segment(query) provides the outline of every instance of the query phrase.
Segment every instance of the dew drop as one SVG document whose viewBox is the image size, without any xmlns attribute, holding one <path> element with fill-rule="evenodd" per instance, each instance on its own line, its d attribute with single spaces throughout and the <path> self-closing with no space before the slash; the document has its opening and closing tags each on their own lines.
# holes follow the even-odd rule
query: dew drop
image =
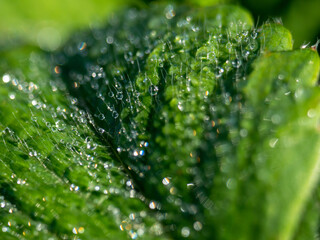
<svg viewBox="0 0 320 240">
<path fill-rule="evenodd" d="M 2 78 L 2 79 L 4 83 L 8 83 L 11 79 L 10 75 L 8 74 L 4 74 Z"/>
<path fill-rule="evenodd" d="M 170 181 L 170 179 L 166 177 L 167 178 L 163 178 L 162 183 L 165 185 L 169 185 Z"/>
<path fill-rule="evenodd" d="M 165 14 L 166 18 L 170 20 L 171 19 L 175 16 L 176 13 L 175 12 L 173 6 L 169 5 L 166 9 L 166 13 Z"/>
<path fill-rule="evenodd" d="M 87 47 L 87 43 L 85 42 L 81 42 L 79 45 L 79 50 L 82 51 Z"/>
<path fill-rule="evenodd" d="M 269 146 L 272 148 L 274 148 L 276 145 L 278 141 L 278 138 L 274 138 L 269 141 Z"/>
<path fill-rule="evenodd" d="M 109 91 L 108 94 L 109 97 L 112 98 L 114 97 L 114 93 L 111 91 Z"/>
<path fill-rule="evenodd" d="M 113 44 L 114 40 L 115 39 L 111 36 L 108 36 L 106 39 L 106 43 L 111 44 Z"/>
<path fill-rule="evenodd" d="M 144 150 L 140 150 L 140 153 L 139 151 L 140 156 L 144 156 L 145 155 L 145 151 Z"/>
<path fill-rule="evenodd" d="M 123 94 L 120 90 L 118 93 L 117 91 L 116 97 L 118 100 L 122 100 L 123 98 Z"/>
<path fill-rule="evenodd" d="M 63 122 L 59 120 L 55 122 L 55 125 L 58 130 L 58 131 L 62 131 L 66 128 L 66 124 Z"/>
<path fill-rule="evenodd" d="M 238 68 L 242 65 L 242 61 L 240 59 L 236 59 L 231 62 L 233 66 L 233 67 Z"/>
<path fill-rule="evenodd" d="M 187 227 L 183 227 L 181 231 L 181 235 L 184 237 L 189 237 L 190 233 L 190 229 Z"/>
<path fill-rule="evenodd" d="M 98 128 L 98 132 L 101 134 L 103 134 L 105 131 L 106 130 L 102 128 Z"/>
<path fill-rule="evenodd" d="M 258 35 L 257 31 L 253 31 L 251 34 L 251 37 L 254 39 L 256 39 Z"/>
<path fill-rule="evenodd" d="M 14 93 L 10 93 L 9 96 L 10 99 L 13 100 L 17 97 L 16 96 Z"/>
<path fill-rule="evenodd" d="M 240 132 L 240 136 L 244 138 L 245 137 L 248 135 L 248 131 L 245 129 L 241 129 Z"/>
<path fill-rule="evenodd" d="M 152 209 L 152 210 L 156 208 L 156 203 L 153 201 L 152 200 L 149 204 L 149 208 Z"/>
<path fill-rule="evenodd" d="M 138 151 L 134 151 L 133 154 L 133 156 L 138 156 L 139 155 Z"/>
<path fill-rule="evenodd" d="M 104 120 L 105 118 L 104 114 L 100 113 L 98 116 L 99 121 L 100 120 Z"/>
<path fill-rule="evenodd" d="M 217 70 L 216 77 L 219 78 L 223 75 L 224 71 L 224 69 L 220 67 L 217 67 Z"/>
<path fill-rule="evenodd" d="M 193 224 L 193 228 L 197 231 L 201 231 L 202 229 L 202 223 L 198 221 L 197 221 Z"/>
<path fill-rule="evenodd" d="M 229 189 L 234 189 L 235 187 L 236 182 L 235 181 L 233 178 L 229 178 L 231 179 L 228 179 L 226 183 L 226 187 Z"/>
<path fill-rule="evenodd" d="M 138 238 L 138 234 L 132 230 L 129 231 L 129 237 L 130 235 L 131 239 L 137 239 Z"/>
<path fill-rule="evenodd" d="M 113 111 L 112 113 L 112 117 L 116 119 L 116 117 L 117 119 L 119 115 L 117 111 Z"/>
<path fill-rule="evenodd" d="M 255 41 L 253 41 L 249 43 L 248 48 L 252 51 L 256 51 L 258 48 L 258 43 Z"/>
<path fill-rule="evenodd" d="M 156 85 L 151 85 L 149 88 L 149 92 L 151 96 L 153 96 L 157 95 L 159 89 L 158 88 Z"/>
<path fill-rule="evenodd" d="M 78 234 L 78 232 L 76 228 L 73 228 L 72 231 L 74 234 Z"/>
<path fill-rule="evenodd" d="M 233 43 L 229 42 L 226 44 L 226 48 L 229 50 L 233 49 L 232 48 L 232 44 Z"/>
<path fill-rule="evenodd" d="M 307 116 L 310 118 L 314 118 L 316 116 L 316 112 L 315 109 L 309 109 L 307 113 Z"/>
<path fill-rule="evenodd" d="M 94 150 L 97 148 L 97 144 L 93 142 L 93 140 L 89 137 L 88 136 L 85 140 L 86 145 L 87 149 Z"/>
<path fill-rule="evenodd" d="M 243 58 L 247 59 L 250 54 L 250 51 L 244 51 L 242 54 Z"/>
</svg>

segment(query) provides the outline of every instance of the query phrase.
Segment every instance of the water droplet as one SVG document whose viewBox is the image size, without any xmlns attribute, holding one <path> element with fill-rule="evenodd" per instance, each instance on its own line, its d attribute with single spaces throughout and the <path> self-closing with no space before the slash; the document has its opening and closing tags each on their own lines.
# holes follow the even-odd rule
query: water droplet
<svg viewBox="0 0 320 240">
<path fill-rule="evenodd" d="M 156 203 L 153 201 L 152 200 L 149 204 L 149 208 L 152 209 L 152 210 L 156 208 Z"/>
<path fill-rule="evenodd" d="M 169 185 L 170 181 L 170 179 L 166 177 L 167 178 L 163 178 L 162 183 L 165 185 Z"/>
<path fill-rule="evenodd" d="M 245 129 L 241 129 L 240 132 L 240 136 L 244 138 L 245 137 L 248 135 L 248 131 Z"/>
<path fill-rule="evenodd" d="M 233 43 L 229 42 L 226 44 L 226 48 L 229 50 L 233 49 L 232 48 L 232 44 Z"/>
<path fill-rule="evenodd" d="M 278 141 L 278 138 L 272 138 L 269 142 L 269 146 L 272 148 L 274 148 L 276 145 Z"/>
<path fill-rule="evenodd" d="M 253 39 L 256 39 L 258 35 L 257 31 L 253 30 L 255 31 L 252 31 L 251 36 Z"/>
<path fill-rule="evenodd" d="M 216 77 L 219 78 L 223 75 L 224 71 L 224 69 L 220 67 L 217 67 Z"/>
<path fill-rule="evenodd" d="M 197 231 L 201 231 L 202 229 L 202 223 L 198 221 L 197 221 L 193 224 L 193 228 Z"/>
<path fill-rule="evenodd" d="M 231 178 L 227 180 L 226 185 L 228 189 L 234 189 L 236 185 L 236 183 L 235 179 Z"/>
<path fill-rule="evenodd" d="M 191 27 L 191 28 L 193 32 L 198 32 L 200 29 L 198 26 L 194 25 Z"/>
<path fill-rule="evenodd" d="M 100 113 L 98 116 L 99 121 L 100 120 L 104 120 L 105 118 L 104 114 Z"/>
<path fill-rule="evenodd" d="M 112 114 L 113 119 L 114 118 L 118 118 L 119 115 L 117 111 L 113 111 Z"/>
<path fill-rule="evenodd" d="M 307 116 L 310 118 L 314 118 L 316 116 L 316 112 L 315 109 L 309 109 L 307 113 Z"/>
<path fill-rule="evenodd" d="M 159 89 L 158 88 L 156 85 L 151 85 L 149 88 L 149 92 L 151 96 L 153 96 L 157 95 Z"/>
<path fill-rule="evenodd" d="M 77 104 L 78 100 L 76 98 L 72 98 L 71 101 L 72 106 L 73 105 Z"/>
<path fill-rule="evenodd" d="M 144 150 L 140 150 L 140 153 L 139 151 L 140 156 L 144 156 L 145 155 L 145 151 Z"/>
<path fill-rule="evenodd" d="M 129 231 L 129 237 L 130 235 L 131 239 L 137 239 L 138 238 L 138 234 L 132 230 Z"/>
<path fill-rule="evenodd" d="M 190 229 L 187 227 L 183 227 L 181 230 L 181 235 L 184 237 L 189 237 L 190 233 Z"/>
<path fill-rule="evenodd" d="M 106 130 L 102 128 L 98 128 L 98 132 L 101 134 L 103 134 L 105 131 Z"/>
<path fill-rule="evenodd" d="M 82 51 L 87 47 L 87 43 L 85 42 L 81 42 L 79 45 L 79 50 Z"/>
<path fill-rule="evenodd" d="M 181 111 L 183 111 L 183 106 L 181 102 L 179 102 L 178 105 L 178 109 Z"/>
<path fill-rule="evenodd" d="M 112 98 L 114 97 L 114 93 L 111 91 L 109 91 L 108 94 L 109 97 Z"/>
<path fill-rule="evenodd" d="M 273 114 L 275 115 L 272 115 L 271 120 L 273 124 L 279 124 L 281 121 L 281 116 L 277 114 Z"/>
<path fill-rule="evenodd" d="M 138 151 L 134 151 L 133 154 L 133 156 L 138 156 L 139 155 Z"/>
<path fill-rule="evenodd" d="M 114 40 L 115 39 L 111 36 L 109 36 L 106 38 L 106 42 L 109 44 L 113 44 Z"/>
<path fill-rule="evenodd" d="M 233 67 L 238 68 L 242 65 L 242 61 L 240 59 L 236 59 L 231 62 Z"/>
<path fill-rule="evenodd" d="M 253 41 L 251 42 L 250 42 L 248 46 L 249 50 L 254 51 L 256 51 L 258 49 L 258 45 L 257 41 Z"/>
<path fill-rule="evenodd" d="M 242 54 L 243 58 L 247 59 L 250 54 L 250 51 L 244 51 Z"/>
<path fill-rule="evenodd" d="M 78 232 L 76 228 L 73 228 L 72 231 L 74 234 L 78 234 Z"/>
<path fill-rule="evenodd" d="M 94 150 L 97 148 L 97 144 L 93 142 L 92 138 L 88 137 L 85 139 L 85 141 L 87 149 Z"/>
<path fill-rule="evenodd" d="M 10 75 L 8 74 L 4 74 L 2 78 L 2 79 L 4 83 L 8 83 L 11 79 Z"/>
<path fill-rule="evenodd" d="M 9 96 L 10 99 L 13 100 L 17 97 L 16 96 L 14 93 L 10 93 Z"/>
<path fill-rule="evenodd" d="M 123 94 L 120 90 L 118 93 L 117 91 L 116 97 L 118 100 L 122 100 L 123 98 Z"/>
<path fill-rule="evenodd" d="M 166 18 L 170 20 L 171 19 L 176 15 L 174 14 L 176 14 L 172 5 L 170 5 L 166 8 L 165 12 L 166 10 L 165 14 Z"/>
<path fill-rule="evenodd" d="M 55 122 L 55 124 L 56 128 L 60 131 L 62 131 L 66 128 L 66 124 L 62 121 L 59 120 Z"/>
</svg>

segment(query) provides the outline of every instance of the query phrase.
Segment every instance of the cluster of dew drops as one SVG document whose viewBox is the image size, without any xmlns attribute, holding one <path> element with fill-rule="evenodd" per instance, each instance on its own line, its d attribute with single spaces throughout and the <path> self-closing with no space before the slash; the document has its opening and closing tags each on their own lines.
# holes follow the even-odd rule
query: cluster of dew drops
<svg viewBox="0 0 320 240">
<path fill-rule="evenodd" d="M 130 168 L 136 168 L 137 172 L 143 175 L 143 170 L 135 165 L 148 153 L 153 153 L 149 147 L 149 140 L 141 140 L 141 136 L 146 135 L 146 129 L 143 120 L 135 121 L 135 116 L 142 112 L 151 108 L 150 103 L 144 100 L 150 96 L 155 109 L 161 109 L 160 97 L 161 89 L 159 81 L 159 69 L 166 71 L 165 66 L 171 64 L 179 55 L 183 56 L 183 52 L 194 39 L 190 39 L 190 36 L 201 35 L 203 26 L 194 22 L 192 16 L 184 16 L 181 20 L 176 20 L 179 11 L 172 5 L 168 5 L 165 9 L 162 16 L 154 18 L 154 22 L 164 25 L 157 30 L 152 30 L 140 36 L 135 30 L 129 30 L 130 26 L 146 21 L 152 25 L 147 19 L 147 13 L 143 11 L 129 10 L 125 17 L 128 34 L 122 38 L 116 35 L 120 20 L 116 16 L 111 19 L 109 28 L 101 30 L 93 28 L 89 37 L 85 35 L 75 39 L 70 46 L 65 48 L 64 57 L 69 58 L 76 56 L 85 59 L 92 55 L 97 57 L 96 61 L 87 60 L 84 64 L 85 72 L 70 71 L 68 80 L 73 90 L 82 89 L 80 96 L 86 94 L 85 99 L 94 119 L 92 122 L 101 134 L 109 133 L 113 135 L 118 153 L 126 152 L 131 160 Z M 245 76 L 249 62 L 258 55 L 259 45 L 257 38 L 258 34 L 257 30 L 248 30 L 243 22 L 232 22 L 232 30 L 237 25 L 237 34 L 220 30 L 222 26 L 217 26 L 215 33 L 206 32 L 208 42 L 202 43 L 209 49 L 202 55 L 203 61 L 210 61 L 213 67 L 212 71 L 218 84 L 219 96 L 210 98 L 211 94 L 209 89 L 202 89 L 203 100 L 213 104 L 225 106 L 231 104 L 241 107 L 241 96 L 232 96 L 233 89 L 229 89 L 224 82 L 228 75 L 234 75 L 233 79 L 234 83 L 232 88 L 236 89 L 246 80 Z M 218 108 L 210 107 L 203 120 L 204 124 L 214 129 L 215 134 L 219 134 L 219 125 L 221 119 L 216 119 L 216 115 L 223 115 Z M 190 80 L 187 72 L 188 68 L 175 71 L 174 75 L 165 79 L 167 85 L 174 84 L 173 82 L 177 75 L 190 92 Z M 192 231 L 202 231 L 202 225 L 201 221 L 195 221 L 191 227 L 185 226 L 180 228 L 182 237 L 189 237 Z M 174 194 L 174 182 L 170 182 L 171 176 L 163 176 L 162 184 L 171 189 L 170 194 Z M 218 56 L 217 52 L 210 51 L 210 39 L 218 44 L 218 51 L 224 52 L 224 56 Z M 172 28 L 180 29 L 181 34 L 171 38 L 166 36 L 166 32 L 170 32 Z M 59 79 L 65 60 L 60 61 L 54 70 Z M 161 209 L 161 204 L 151 200 L 148 205 L 150 209 Z M 123 123 L 122 112 L 128 113 L 131 118 L 128 123 Z M 153 50 L 159 45 L 163 45 L 164 52 L 154 54 Z M 177 101 L 177 110 L 184 111 L 183 101 Z M 191 92 L 187 94 L 191 100 L 199 97 Z M 230 179 L 226 179 L 226 184 L 228 188 L 232 185 Z M 138 87 L 135 78 L 143 78 Z M 90 101 L 97 102 L 96 106 L 90 105 Z M 175 52 L 177 45 L 183 50 Z M 109 123 L 111 118 L 114 118 L 112 127 Z M 154 69 L 144 70 L 145 65 Z M 164 55 L 169 48 L 169 57 Z M 245 131 L 240 131 L 240 135 L 246 135 Z M 230 130 L 234 126 L 225 126 Z M 216 18 L 221 21 L 221 15 Z M 194 183 L 190 182 L 186 188 Z M 180 93 L 176 93 L 178 99 Z M 207 201 L 208 197 L 203 197 Z"/>
</svg>

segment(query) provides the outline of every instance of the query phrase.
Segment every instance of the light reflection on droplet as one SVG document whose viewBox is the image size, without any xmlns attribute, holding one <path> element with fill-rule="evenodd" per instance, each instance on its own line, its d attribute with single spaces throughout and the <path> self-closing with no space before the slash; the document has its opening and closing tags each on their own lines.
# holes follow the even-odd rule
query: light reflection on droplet
<svg viewBox="0 0 320 240">
<path fill-rule="evenodd" d="M 145 155 L 145 151 L 144 150 L 140 150 L 140 153 L 139 151 L 140 156 L 144 156 Z"/>
<path fill-rule="evenodd" d="M 87 47 L 87 43 L 85 42 L 81 42 L 79 46 L 79 50 L 82 51 Z"/>
<path fill-rule="evenodd" d="M 10 93 L 9 96 L 10 99 L 13 100 L 17 97 L 16 96 L 14 93 Z"/>
<path fill-rule="evenodd" d="M 138 238 L 138 234 L 132 230 L 129 231 L 129 237 L 130 235 L 131 239 L 137 239 Z"/>
<path fill-rule="evenodd" d="M 152 209 L 152 210 L 156 208 L 156 203 L 153 201 L 152 200 L 149 204 L 149 208 Z"/>
<path fill-rule="evenodd" d="M 167 178 L 163 178 L 162 183 L 165 185 L 169 185 L 170 181 L 170 179 L 166 177 Z"/>
<path fill-rule="evenodd" d="M 316 115 L 316 110 L 314 109 L 309 109 L 307 113 L 307 116 L 310 118 L 314 118 Z"/>
<path fill-rule="evenodd" d="M 74 234 L 78 234 L 78 232 L 77 228 L 73 228 L 72 231 Z"/>
<path fill-rule="evenodd" d="M 2 78 L 2 79 L 4 83 L 9 83 L 7 82 L 11 81 L 11 78 L 9 74 L 4 74 Z"/>
<path fill-rule="evenodd" d="M 84 227 L 80 227 L 79 226 L 78 231 L 80 234 L 84 233 Z"/>
<path fill-rule="evenodd" d="M 153 85 L 152 84 L 149 88 L 149 92 L 151 96 L 153 96 L 157 95 L 158 91 L 159 90 L 157 86 Z"/>
<path fill-rule="evenodd" d="M 272 148 L 274 148 L 276 145 L 278 141 L 278 138 L 272 138 L 269 142 L 269 146 Z"/>
</svg>

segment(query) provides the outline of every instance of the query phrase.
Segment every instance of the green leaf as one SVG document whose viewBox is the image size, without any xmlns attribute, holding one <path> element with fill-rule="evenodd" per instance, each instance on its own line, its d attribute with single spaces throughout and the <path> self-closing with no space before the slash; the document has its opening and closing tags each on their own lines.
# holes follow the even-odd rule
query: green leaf
<svg viewBox="0 0 320 240">
<path fill-rule="evenodd" d="M 302 239 L 315 234 L 319 214 L 311 211 L 318 208 L 313 196 L 318 179 L 320 139 L 319 128 L 319 112 L 320 91 L 317 85 L 320 64 L 318 54 L 312 49 L 293 50 L 291 33 L 281 25 L 268 23 L 256 29 L 250 14 L 240 7 L 227 5 L 195 10 L 187 6 L 155 4 L 146 9 L 128 9 L 111 18 L 104 28 L 95 28 L 75 34 L 62 49 L 49 57 L 32 48 L 2 53 L 0 64 L 2 79 L 0 91 L 0 125 L 1 129 L 0 154 L 1 170 L 0 177 L 2 209 L 0 224 L 4 238 L 41 238 L 125 239 L 129 237 L 145 239 L 204 239 L 277 240 Z"/>
</svg>

